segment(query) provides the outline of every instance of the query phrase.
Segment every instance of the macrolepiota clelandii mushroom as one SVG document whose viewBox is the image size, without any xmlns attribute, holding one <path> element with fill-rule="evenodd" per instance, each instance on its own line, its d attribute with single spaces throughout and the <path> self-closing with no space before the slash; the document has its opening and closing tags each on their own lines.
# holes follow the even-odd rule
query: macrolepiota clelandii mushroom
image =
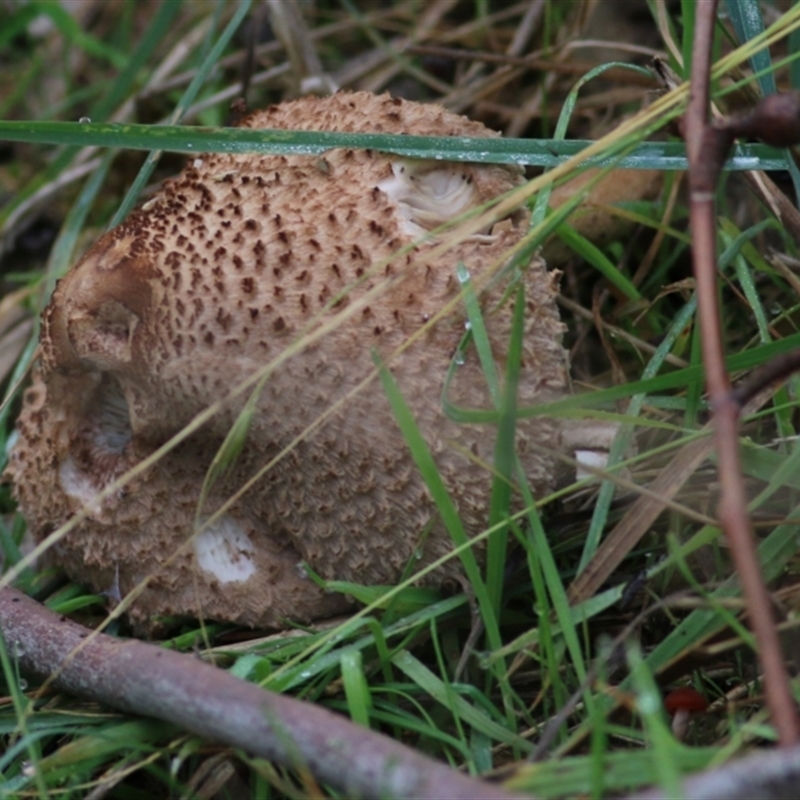
<svg viewBox="0 0 800 800">
<path fill-rule="evenodd" d="M 424 566 L 453 548 L 378 380 L 354 391 L 375 370 L 374 353 L 386 361 L 409 405 L 470 536 L 487 526 L 496 427 L 455 423 L 442 410 L 441 396 L 449 366 L 458 357 L 447 399 L 463 408 L 493 408 L 487 381 L 473 346 L 455 357 L 466 328 L 457 270 L 461 263 L 478 283 L 504 263 L 527 230 L 524 209 L 447 248 L 448 233 L 425 234 L 515 187 L 524 180 L 519 168 L 409 160 L 366 150 L 337 149 L 320 156 L 200 155 L 122 224 L 104 235 L 58 285 L 44 313 L 39 364 L 25 397 L 9 471 L 29 526 L 40 540 L 83 509 L 87 516 L 52 548 L 51 558 L 71 576 L 101 591 L 118 581 L 123 594 L 149 579 L 130 610 L 134 623 L 146 630 L 154 615 L 198 615 L 262 627 L 329 616 L 345 608 L 344 597 L 322 591 L 298 567 L 304 561 L 321 577 L 367 584 L 394 584 L 410 566 Z M 308 97 L 254 113 L 241 123 L 245 127 L 494 137 L 487 127 L 438 107 L 365 93 L 340 93 L 328 98 Z M 519 388 L 521 406 L 552 399 L 567 390 L 568 374 L 556 304 L 557 276 L 535 257 L 522 271 L 527 309 Z M 199 504 L 206 473 L 249 396 L 240 394 L 171 451 L 102 500 L 98 493 L 151 454 L 197 415 L 322 325 L 330 328 L 281 362 L 264 380 L 242 449 Z M 552 488 L 560 433 L 554 420 L 520 419 L 516 447 L 532 488 L 541 493 Z M 501 303 L 510 281 L 502 278 L 482 286 L 480 298 L 497 368 L 504 368 L 512 322 L 514 294 Z M 239 487 L 294 442 L 286 454 L 215 520 L 213 516 Z M 461 573 L 456 557 L 427 578 L 436 583 Z M 436 318 L 451 301 L 453 311 Z"/>
</svg>

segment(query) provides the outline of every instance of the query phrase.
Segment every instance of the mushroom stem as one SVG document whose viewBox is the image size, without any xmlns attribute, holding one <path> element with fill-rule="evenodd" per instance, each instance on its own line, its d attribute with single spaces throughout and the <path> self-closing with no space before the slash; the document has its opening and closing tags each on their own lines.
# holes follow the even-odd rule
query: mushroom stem
<svg viewBox="0 0 800 800">
<path fill-rule="evenodd" d="M 666 696 L 664 702 L 664 707 L 668 714 L 672 715 L 671 727 L 673 734 L 678 741 L 682 741 L 685 737 L 688 730 L 689 722 L 692 715 L 706 711 L 709 705 L 708 701 L 700 692 L 689 686 L 676 688 Z"/>
<path fill-rule="evenodd" d="M 686 709 L 678 709 L 672 717 L 671 729 L 674 736 L 677 741 L 684 741 L 688 729 L 691 712 Z"/>
</svg>

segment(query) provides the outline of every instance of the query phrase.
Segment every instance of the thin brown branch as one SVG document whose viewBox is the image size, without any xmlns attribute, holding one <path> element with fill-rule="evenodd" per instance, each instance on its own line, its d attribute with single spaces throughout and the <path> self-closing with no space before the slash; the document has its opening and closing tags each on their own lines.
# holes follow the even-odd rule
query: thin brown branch
<svg viewBox="0 0 800 800">
<path fill-rule="evenodd" d="M 800 747 L 794 746 L 770 751 L 763 751 L 706 773 L 686 779 L 683 783 L 681 796 L 686 800 L 751 800 L 755 798 L 762 800 L 792 800 L 798 796 L 797 789 L 800 778 Z M 666 795 L 663 790 L 658 789 L 629 796 L 626 800 L 668 800 L 672 795 Z"/>
<path fill-rule="evenodd" d="M 735 402 L 741 407 L 757 394 L 770 386 L 778 385 L 784 382 L 793 374 L 800 371 L 800 350 L 795 350 L 774 358 L 768 362 L 756 369 L 737 385 L 732 392 L 732 396 Z"/>
<path fill-rule="evenodd" d="M 54 687 L 130 713 L 153 717 L 181 726 L 199 737 L 238 748 L 290 768 L 307 768 L 319 782 L 331 786 L 348 797 L 437 798 L 441 800 L 522 800 L 501 788 L 467 776 L 323 708 L 264 690 L 190 656 L 134 640 L 122 640 L 100 633 L 87 640 L 93 631 L 55 614 L 17 590 L 0 589 L 0 629 L 10 652 L 17 655 L 21 672 L 41 679 L 53 676 Z"/>
<path fill-rule="evenodd" d="M 725 132 L 708 124 L 711 53 L 717 4 L 716 0 L 697 0 L 690 95 L 684 126 L 689 165 L 690 221 L 706 384 L 713 413 L 721 495 L 717 514 L 729 542 L 757 642 L 764 675 L 765 694 L 772 719 L 782 744 L 792 744 L 800 740 L 800 727 L 771 610 L 770 598 L 761 574 L 751 523 L 747 512 L 745 489 L 741 468 L 738 437 L 739 407 L 731 392 L 730 380 L 725 367 L 717 287 L 716 220 L 714 193 L 719 173 L 720 151 L 731 144 Z"/>
</svg>

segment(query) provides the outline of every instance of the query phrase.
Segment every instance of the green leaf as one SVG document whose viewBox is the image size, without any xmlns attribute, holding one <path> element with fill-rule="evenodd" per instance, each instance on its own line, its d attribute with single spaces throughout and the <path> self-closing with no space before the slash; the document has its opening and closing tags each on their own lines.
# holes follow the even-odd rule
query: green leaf
<svg viewBox="0 0 800 800">
<path fill-rule="evenodd" d="M 516 460 L 516 411 L 525 322 L 525 300 L 524 287 L 521 282 L 517 289 L 514 305 L 512 327 L 509 338 L 505 381 L 498 407 L 500 418 L 495 439 L 494 466 L 489 513 L 489 527 L 498 527 L 488 539 L 487 550 L 486 583 L 496 616 L 499 620 L 505 577 L 508 527 L 499 524 L 511 516 L 512 485 Z"/>
<path fill-rule="evenodd" d="M 236 12 L 222 34 L 210 49 L 197 70 L 190 84 L 169 117 L 170 122 L 175 123 L 180 121 L 188 108 L 193 102 L 206 81 L 210 72 L 214 69 L 225 48 L 239 28 L 250 8 L 251 0 L 243 0 L 237 4 Z M 119 208 L 110 223 L 111 228 L 119 224 L 130 211 L 148 180 L 160 156 L 160 152 L 151 152 L 136 177 Z M 155 41 L 164 24 L 168 25 L 171 18 L 165 12 L 170 6 L 179 6 L 179 3 L 164 3 L 159 5 L 159 11 L 151 24 L 154 31 L 153 38 Z M 218 7 L 217 14 L 223 9 L 221 3 Z"/>
<path fill-rule="evenodd" d="M 514 733 L 485 714 L 456 693 L 421 662 L 405 649 L 393 656 L 392 663 L 412 680 L 425 692 L 444 706 L 454 715 L 494 740 L 518 747 L 525 752 L 532 752 L 533 746 L 528 742 L 521 739 Z"/>
<path fill-rule="evenodd" d="M 456 546 L 467 545 L 469 540 L 452 499 L 449 494 L 429 449 L 397 385 L 386 366 L 375 356 L 376 365 L 396 421 L 405 439 L 413 459 L 429 491 L 447 530 Z M 461 560 L 478 602 L 493 649 L 500 646 L 496 616 L 473 552 L 467 547 L 460 552 Z"/>
<path fill-rule="evenodd" d="M 537 797 L 548 798 L 580 797 L 589 796 L 594 786 L 593 777 L 596 771 L 595 754 L 560 758 L 519 767 L 511 778 L 504 783 L 505 788 L 514 792 L 527 792 Z M 604 754 L 600 760 L 603 789 L 608 796 L 655 784 L 659 781 L 659 766 L 649 751 L 628 747 L 623 751 Z M 677 745 L 671 753 L 675 768 L 683 774 L 705 770 L 719 754 L 718 748 L 693 748 Z"/>
<path fill-rule="evenodd" d="M 351 719 L 356 723 L 368 728 L 370 727 L 370 712 L 372 705 L 372 699 L 367 681 L 363 669 L 361 650 L 347 648 L 342 652 L 339 659 L 346 700 Z"/>
<path fill-rule="evenodd" d="M 741 44 L 763 34 L 764 28 L 759 0 L 726 0 L 726 7 L 737 38 Z M 777 87 L 774 74 L 771 70 L 771 62 L 769 50 L 763 49 L 754 53 L 750 60 L 753 72 L 761 74 L 759 81 L 764 96 L 777 92 Z"/>
<path fill-rule="evenodd" d="M 207 152 L 318 155 L 332 148 L 368 148 L 414 158 L 552 167 L 577 154 L 593 142 L 580 140 L 558 141 L 548 140 L 419 136 L 230 128 L 222 129 L 202 127 L 81 122 L 23 121 L 1 120 L 0 125 L 0 140 L 22 141 L 34 144 L 52 144 L 166 151 L 196 154 Z M 600 156 L 587 159 L 585 167 L 598 167 L 612 165 L 624 169 L 686 170 L 688 165 L 683 144 L 674 142 L 645 142 L 623 157 Z M 724 167 L 729 170 L 772 170 L 786 166 L 781 151 L 759 144 L 738 145 Z"/>
<path fill-rule="evenodd" d="M 599 271 L 610 283 L 631 300 L 641 300 L 641 294 L 628 278 L 622 274 L 619 270 L 599 248 L 577 232 L 565 222 L 557 228 L 557 236 L 572 250 L 581 256 Z"/>
<path fill-rule="evenodd" d="M 636 692 L 636 709 L 642 719 L 647 737 L 650 753 L 660 786 L 669 797 L 678 800 L 683 797 L 680 772 L 673 754 L 678 747 L 666 723 L 660 692 L 654 678 L 635 643 L 630 643 L 626 652 L 631 672 L 631 680 Z"/>
</svg>

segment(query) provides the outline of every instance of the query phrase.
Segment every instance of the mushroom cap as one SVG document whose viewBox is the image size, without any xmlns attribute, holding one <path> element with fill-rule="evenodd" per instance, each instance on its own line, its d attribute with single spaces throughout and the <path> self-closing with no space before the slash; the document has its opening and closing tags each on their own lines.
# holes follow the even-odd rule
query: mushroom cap
<svg viewBox="0 0 800 800">
<path fill-rule="evenodd" d="M 445 233 L 411 244 L 444 222 L 511 189 L 523 180 L 519 170 L 500 166 L 413 161 L 365 150 L 339 149 L 317 156 L 202 154 L 120 225 L 103 236 L 59 284 L 43 316 L 40 365 L 25 400 L 9 469 L 21 507 L 37 537 L 43 537 L 84 507 L 89 515 L 53 548 L 52 558 L 74 577 L 98 589 L 108 588 L 117 572 L 123 593 L 149 577 L 148 586 L 130 609 L 134 622 L 145 628 L 155 614 L 200 615 L 263 627 L 329 616 L 344 609 L 343 598 L 322 592 L 296 568 L 304 560 L 322 577 L 371 584 L 395 583 L 410 562 L 424 567 L 452 547 L 378 383 L 356 390 L 374 372 L 373 349 L 389 362 L 470 535 L 486 528 L 495 434 L 492 426 L 458 425 L 443 414 L 440 397 L 448 368 L 463 336 L 465 321 L 461 308 L 429 324 L 448 302 L 459 299 L 456 267 L 461 261 L 476 279 L 498 265 L 526 232 L 526 214 L 521 211 L 440 253 Z M 493 137 L 485 126 L 434 106 L 364 93 L 340 93 L 328 98 L 308 97 L 257 112 L 241 122 L 245 127 Z M 242 451 L 197 509 L 205 474 L 248 396 L 227 401 L 209 423 L 101 502 L 95 494 L 148 456 L 194 417 L 299 340 L 339 316 L 342 321 L 278 365 L 262 388 Z M 557 277 L 535 258 L 523 273 L 528 307 L 518 403 L 528 405 L 564 393 L 568 379 L 556 304 Z M 535 492 L 552 489 L 559 432 L 555 422 L 540 418 L 518 421 L 518 452 Z M 469 348 L 448 389 L 450 402 L 470 408 L 492 407 L 475 349 Z M 513 303 L 498 304 L 508 283 L 498 280 L 480 293 L 491 343 L 499 368 L 504 365 Z M 216 521 L 196 532 L 195 519 L 207 520 L 240 486 L 287 447 L 289 451 Z M 436 582 L 461 574 L 456 558 L 427 579 Z"/>
<path fill-rule="evenodd" d="M 709 706 L 708 700 L 702 694 L 692 687 L 685 686 L 674 689 L 664 698 L 664 707 L 669 715 L 673 715 L 679 711 L 685 711 L 691 713 L 696 713 L 705 711 Z"/>
</svg>

